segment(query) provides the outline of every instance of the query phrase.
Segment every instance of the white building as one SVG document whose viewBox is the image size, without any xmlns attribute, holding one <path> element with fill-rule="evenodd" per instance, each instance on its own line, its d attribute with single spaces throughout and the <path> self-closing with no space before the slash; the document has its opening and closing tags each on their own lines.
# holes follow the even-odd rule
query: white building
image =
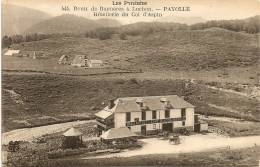
<svg viewBox="0 0 260 167">
<path fill-rule="evenodd" d="M 69 57 L 66 55 L 62 55 L 58 61 L 58 64 L 69 64 L 70 62 L 69 61 Z"/>
<path fill-rule="evenodd" d="M 20 53 L 20 50 L 9 50 L 3 55 L 8 56 L 13 56 L 18 55 L 19 57 Z"/>
<path fill-rule="evenodd" d="M 160 130 L 173 132 L 182 129 L 186 128 L 190 130 L 190 131 L 194 131 L 194 106 L 187 102 L 183 99 L 175 95 L 171 95 L 167 96 L 157 96 L 135 97 L 129 97 L 119 98 L 115 101 L 111 100 L 110 101 L 109 105 L 95 115 L 97 120 L 97 126 L 102 132 L 102 133 L 112 128 L 128 127 L 130 129 L 135 133 L 144 135 L 157 133 L 159 129 Z"/>
<path fill-rule="evenodd" d="M 102 67 L 103 66 L 103 62 L 100 60 L 91 60 L 87 59 L 87 66 L 93 68 L 98 67 Z"/>
<path fill-rule="evenodd" d="M 83 55 L 75 55 L 74 59 L 72 61 L 71 65 L 73 66 L 82 67 L 86 67 L 87 65 L 87 56 Z"/>
</svg>

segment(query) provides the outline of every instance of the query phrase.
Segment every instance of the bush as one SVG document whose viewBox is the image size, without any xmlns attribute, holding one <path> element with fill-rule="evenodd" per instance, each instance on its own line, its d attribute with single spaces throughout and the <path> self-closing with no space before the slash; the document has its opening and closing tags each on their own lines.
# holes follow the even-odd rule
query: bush
<svg viewBox="0 0 260 167">
<path fill-rule="evenodd" d="M 99 35 L 99 39 L 102 40 L 111 39 L 112 35 L 112 33 L 108 32 L 101 32 Z"/>
<path fill-rule="evenodd" d="M 118 84 L 125 84 L 125 80 L 121 79 L 122 80 L 116 80 L 115 83 Z"/>
<path fill-rule="evenodd" d="M 127 40 L 127 35 L 125 33 L 121 33 L 119 36 L 121 40 Z"/>
<path fill-rule="evenodd" d="M 131 78 L 130 81 L 131 83 L 138 84 L 138 80 L 137 82 L 136 78 Z"/>
</svg>

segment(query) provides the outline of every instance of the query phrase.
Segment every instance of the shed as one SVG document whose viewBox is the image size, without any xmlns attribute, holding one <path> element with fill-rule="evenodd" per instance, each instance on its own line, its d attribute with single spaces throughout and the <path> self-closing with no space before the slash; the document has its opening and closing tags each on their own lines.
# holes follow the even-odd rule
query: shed
<svg viewBox="0 0 260 167">
<path fill-rule="evenodd" d="M 131 131 L 129 128 L 125 127 L 120 127 L 122 128 L 114 128 L 110 129 L 100 136 L 101 137 L 101 141 L 105 141 L 103 142 L 107 143 L 115 141 L 123 141 L 123 142 L 132 140 L 133 141 L 137 141 L 137 137 L 138 135 Z"/>
<path fill-rule="evenodd" d="M 89 60 L 88 58 L 87 62 L 87 66 L 90 67 L 102 67 L 103 66 L 103 62 L 100 60 Z"/>
<path fill-rule="evenodd" d="M 74 59 L 72 61 L 71 65 L 74 66 L 81 67 L 85 67 L 86 66 L 87 58 L 85 55 L 75 55 Z"/>
<path fill-rule="evenodd" d="M 34 52 L 33 55 L 33 59 L 40 58 L 46 58 L 45 54 L 41 52 Z"/>
<path fill-rule="evenodd" d="M 69 57 L 66 55 L 62 55 L 58 61 L 58 64 L 69 64 L 70 62 L 69 61 Z"/>
<path fill-rule="evenodd" d="M 208 123 L 205 121 L 200 120 L 199 122 L 198 120 L 198 122 L 194 124 L 194 131 L 197 132 L 208 132 Z"/>
<path fill-rule="evenodd" d="M 20 50 L 9 50 L 3 55 L 7 56 L 11 56 L 20 55 Z"/>
<path fill-rule="evenodd" d="M 63 134 L 63 142 L 62 144 L 63 148 L 79 148 L 82 144 L 82 134 L 84 133 L 82 133 L 76 129 L 74 128 L 72 128 L 70 129 L 64 133 Z"/>
<path fill-rule="evenodd" d="M 200 132 L 208 132 L 208 123 L 204 121 L 200 121 Z"/>
</svg>

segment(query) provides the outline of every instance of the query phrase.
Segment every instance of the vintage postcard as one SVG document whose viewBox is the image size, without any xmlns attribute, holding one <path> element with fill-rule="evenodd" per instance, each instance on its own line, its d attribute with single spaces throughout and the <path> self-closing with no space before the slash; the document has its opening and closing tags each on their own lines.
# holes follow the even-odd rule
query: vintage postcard
<svg viewBox="0 0 260 167">
<path fill-rule="evenodd" d="M 1 5 L 1 128 L 1 165 L 7 167 L 11 166 L 32 167 L 36 166 L 55 167 L 113 166 L 206 166 L 260 166 L 260 160 L 260 55 L 259 38 L 260 16 L 260 0 L 254 0 L 92 0 L 2 0 Z"/>
</svg>

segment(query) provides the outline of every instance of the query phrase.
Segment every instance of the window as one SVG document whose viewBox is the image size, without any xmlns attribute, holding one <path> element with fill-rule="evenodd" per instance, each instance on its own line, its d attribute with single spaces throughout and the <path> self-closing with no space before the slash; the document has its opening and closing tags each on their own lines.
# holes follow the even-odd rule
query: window
<svg viewBox="0 0 260 167">
<path fill-rule="evenodd" d="M 156 119 L 156 110 L 153 110 L 152 113 L 152 119 Z"/>
<path fill-rule="evenodd" d="M 186 115 L 186 109 L 184 108 L 182 109 L 181 110 L 181 117 L 185 117 Z"/>
<path fill-rule="evenodd" d="M 185 126 L 185 121 L 182 121 L 182 126 Z"/>
<path fill-rule="evenodd" d="M 165 110 L 165 118 L 169 118 L 170 116 L 170 110 Z"/>
<path fill-rule="evenodd" d="M 139 118 L 135 118 L 134 120 L 135 122 L 139 122 Z"/>
<path fill-rule="evenodd" d="M 126 122 L 130 122 L 131 120 L 131 113 L 126 113 Z"/>
<path fill-rule="evenodd" d="M 143 103 L 140 103 L 140 107 L 143 107 Z"/>
<path fill-rule="evenodd" d="M 156 124 L 153 124 L 153 129 L 156 129 Z"/>
<path fill-rule="evenodd" d="M 146 111 L 142 112 L 142 120 L 146 120 L 146 112 L 144 112 Z"/>
</svg>

